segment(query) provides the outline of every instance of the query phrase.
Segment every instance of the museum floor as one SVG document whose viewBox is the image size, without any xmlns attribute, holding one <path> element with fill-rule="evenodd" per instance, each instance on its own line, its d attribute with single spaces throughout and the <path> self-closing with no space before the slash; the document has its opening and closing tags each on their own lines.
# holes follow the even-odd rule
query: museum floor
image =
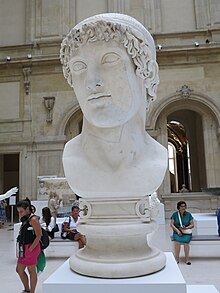
<svg viewBox="0 0 220 293">
<path fill-rule="evenodd" d="M 206 253 L 201 253 L 201 256 L 196 254 L 191 256 L 192 266 L 185 265 L 183 258 L 180 262 L 179 267 L 187 284 L 204 284 L 208 285 L 211 284 L 215 286 L 220 293 L 220 280 L 219 276 L 220 268 L 220 250 L 216 257 L 209 257 L 209 253 L 212 249 L 211 245 L 207 245 L 205 249 Z M 1 282 L 0 291 L 6 293 L 15 292 L 13 293 L 21 292 L 23 288 L 15 271 L 16 261 L 14 254 L 13 231 L 12 226 L 7 225 L 2 229 L 0 229 L 0 270 Z M 154 236 L 153 243 L 163 251 L 172 251 L 172 244 L 170 241 L 170 237 L 171 231 L 169 227 L 169 223 L 167 221 L 166 225 L 160 225 L 158 233 Z M 54 255 L 54 258 L 47 258 L 47 265 L 44 272 L 39 277 L 36 293 L 42 293 L 42 283 L 64 262 L 65 258 L 57 258 Z"/>
</svg>

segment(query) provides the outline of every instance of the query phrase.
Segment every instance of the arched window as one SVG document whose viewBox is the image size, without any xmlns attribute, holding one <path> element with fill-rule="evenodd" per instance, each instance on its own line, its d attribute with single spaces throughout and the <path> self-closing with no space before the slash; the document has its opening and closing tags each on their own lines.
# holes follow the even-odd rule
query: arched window
<svg viewBox="0 0 220 293">
<path fill-rule="evenodd" d="M 177 192 L 178 190 L 178 179 L 177 168 L 176 155 L 176 151 L 175 147 L 172 143 L 168 142 L 168 152 L 169 164 L 169 168 L 171 183 L 171 192 Z"/>
<path fill-rule="evenodd" d="M 187 150 L 187 154 L 188 170 L 188 180 L 189 190 L 192 190 L 192 177 L 191 168 L 190 153 L 189 148 L 189 144 L 188 141 L 186 146 Z"/>
<path fill-rule="evenodd" d="M 182 190 L 183 186 L 185 188 L 189 186 L 188 182 L 189 182 L 188 166 L 190 158 L 189 157 L 189 148 L 187 148 L 188 143 L 188 139 L 187 135 L 186 130 L 183 124 L 179 121 L 172 119 L 167 123 L 168 133 L 168 139 L 169 161 L 169 167 L 171 183 L 171 192 L 183 192 Z"/>
</svg>

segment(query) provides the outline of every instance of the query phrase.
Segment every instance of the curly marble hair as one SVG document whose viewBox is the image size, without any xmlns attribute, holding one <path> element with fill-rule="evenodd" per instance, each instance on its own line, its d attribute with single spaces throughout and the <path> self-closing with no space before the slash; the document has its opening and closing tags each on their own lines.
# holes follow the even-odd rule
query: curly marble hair
<svg viewBox="0 0 220 293">
<path fill-rule="evenodd" d="M 156 52 L 153 38 L 143 25 L 135 19 L 126 15 L 114 13 L 106 13 L 87 18 L 75 26 L 67 35 L 63 40 L 61 44 L 60 55 L 60 59 L 63 66 L 63 73 L 70 86 L 73 87 L 71 74 L 69 64 L 69 62 L 78 48 L 87 42 L 104 41 L 114 40 L 122 44 L 125 48 L 127 52 L 131 57 L 136 67 L 136 75 L 144 80 L 144 85 L 147 90 L 147 101 L 148 103 L 155 100 L 157 87 L 159 83 L 158 70 L 158 66 L 156 60 Z"/>
</svg>

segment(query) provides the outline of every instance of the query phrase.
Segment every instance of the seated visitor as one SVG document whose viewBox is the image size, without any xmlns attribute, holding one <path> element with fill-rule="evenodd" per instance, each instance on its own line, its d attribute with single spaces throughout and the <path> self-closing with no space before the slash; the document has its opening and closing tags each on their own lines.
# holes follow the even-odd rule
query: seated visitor
<svg viewBox="0 0 220 293">
<path fill-rule="evenodd" d="M 64 224 L 63 231 L 67 233 L 66 236 L 66 238 L 74 241 L 78 241 L 79 243 L 79 248 L 83 248 L 84 247 L 86 243 L 86 239 L 84 235 L 83 235 L 77 231 L 77 225 L 78 225 L 80 220 L 79 211 L 79 206 L 77 205 L 73 205 L 72 208 L 72 215 L 66 218 L 64 222 Z"/>
<path fill-rule="evenodd" d="M 193 218 L 190 212 L 186 211 L 187 207 L 186 202 L 184 201 L 179 201 L 177 204 L 177 211 L 172 214 L 171 219 L 170 225 L 173 231 L 173 239 L 175 243 L 175 258 L 178 264 L 179 262 L 179 257 L 181 244 L 184 244 L 185 262 L 187 265 L 191 265 L 191 263 L 189 260 L 189 244 L 191 240 L 192 236 L 192 231 L 190 230 L 194 227 Z"/>
<path fill-rule="evenodd" d="M 52 217 L 50 210 L 48 207 L 44 207 L 42 210 L 42 217 L 40 219 L 40 224 L 43 229 L 47 231 L 49 238 L 52 239 L 54 238 L 54 232 L 53 230 L 55 226 L 55 221 L 54 217 Z"/>
</svg>

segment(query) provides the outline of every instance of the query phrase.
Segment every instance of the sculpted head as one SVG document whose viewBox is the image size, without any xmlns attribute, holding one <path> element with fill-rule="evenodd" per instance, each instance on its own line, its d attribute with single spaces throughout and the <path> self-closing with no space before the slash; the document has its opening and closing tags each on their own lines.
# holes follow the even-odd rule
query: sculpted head
<svg viewBox="0 0 220 293">
<path fill-rule="evenodd" d="M 84 115 L 88 122 L 98 127 L 112 127 L 120 125 L 126 122 L 134 116 L 138 111 L 145 112 L 149 105 L 156 97 L 157 86 L 159 82 L 155 46 L 153 38 L 143 25 L 133 18 L 122 14 L 109 13 L 94 16 L 86 19 L 78 24 L 73 28 L 62 42 L 61 46 L 60 55 L 64 76 L 67 80 L 70 86 L 74 88 L 76 95 Z"/>
</svg>

